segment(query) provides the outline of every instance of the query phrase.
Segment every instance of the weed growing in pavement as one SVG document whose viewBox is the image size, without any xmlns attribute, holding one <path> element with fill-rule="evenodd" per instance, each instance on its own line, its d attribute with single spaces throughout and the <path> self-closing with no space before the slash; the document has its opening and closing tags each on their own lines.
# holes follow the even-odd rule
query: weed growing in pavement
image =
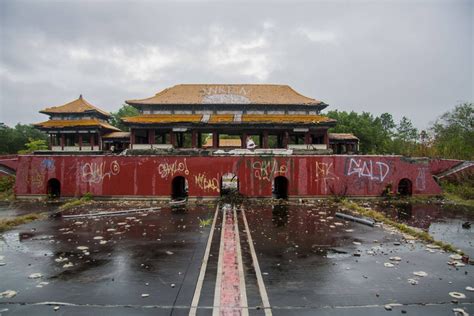
<svg viewBox="0 0 474 316">
<path fill-rule="evenodd" d="M 438 246 L 445 251 L 463 254 L 462 251 L 458 251 L 453 245 L 436 240 L 430 235 L 426 232 L 422 230 L 416 229 L 405 224 L 399 223 L 390 219 L 383 214 L 374 210 L 363 207 L 351 201 L 346 200 L 341 202 L 342 205 L 351 210 L 359 214 L 373 219 L 376 221 L 381 222 L 392 227 L 396 228 L 403 233 L 414 237 L 420 240 L 437 245 Z"/>
<path fill-rule="evenodd" d="M 199 219 L 199 226 L 203 227 L 207 227 L 211 225 L 213 220 L 212 218 L 207 218 L 209 219 Z"/>
<path fill-rule="evenodd" d="M 46 214 L 42 213 L 31 213 L 33 214 L 22 215 L 24 216 L 19 216 L 14 218 L 0 219 L 0 232 L 3 232 L 13 228 L 19 225 L 25 224 L 35 220 L 46 218 Z"/>
</svg>

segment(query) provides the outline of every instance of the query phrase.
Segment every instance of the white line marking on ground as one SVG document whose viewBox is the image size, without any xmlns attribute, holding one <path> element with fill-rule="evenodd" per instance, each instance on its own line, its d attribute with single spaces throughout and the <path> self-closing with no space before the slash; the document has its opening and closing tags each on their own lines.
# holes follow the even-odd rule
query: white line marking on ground
<svg viewBox="0 0 474 316">
<path fill-rule="evenodd" d="M 224 228 L 226 221 L 226 213 L 228 212 L 222 211 L 222 221 L 221 236 L 219 252 L 218 261 L 217 273 L 216 280 L 214 295 L 213 312 L 212 316 L 219 316 L 220 312 L 220 292 L 222 280 L 223 255 L 224 253 Z"/>
<path fill-rule="evenodd" d="M 238 220 L 236 212 L 236 208 L 235 205 L 233 210 L 234 220 L 234 227 L 235 231 L 236 247 L 238 266 L 239 277 L 240 283 L 239 288 L 240 286 L 240 297 L 241 315 L 245 316 L 249 315 L 248 309 L 248 305 L 246 292 L 245 277 L 243 267 L 242 253 L 241 249 L 239 232 L 238 225 Z"/>
<path fill-rule="evenodd" d="M 259 265 L 256 253 L 248 224 L 245 213 L 243 207 L 241 210 L 243 218 L 244 224 L 245 229 L 247 233 L 247 237 L 248 241 L 254 268 L 256 274 L 257 282 L 264 309 L 265 315 L 268 316 L 272 316 L 271 306 L 270 305 L 268 295 L 264 283 L 261 271 Z"/>
<path fill-rule="evenodd" d="M 191 305 L 191 308 L 189 314 L 191 316 L 195 316 L 196 314 L 202 288 L 208 261 L 209 260 L 210 250 L 212 242 L 216 222 L 219 209 L 219 202 L 216 207 L 215 213 L 205 251 L 201 267 L 196 286 Z"/>
</svg>

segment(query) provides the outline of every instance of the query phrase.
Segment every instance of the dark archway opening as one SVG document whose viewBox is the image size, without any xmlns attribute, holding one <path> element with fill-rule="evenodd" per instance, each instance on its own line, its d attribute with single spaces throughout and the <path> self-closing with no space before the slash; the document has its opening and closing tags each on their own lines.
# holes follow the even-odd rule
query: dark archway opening
<svg viewBox="0 0 474 316">
<path fill-rule="evenodd" d="M 47 183 L 47 194 L 50 199 L 55 199 L 60 198 L 61 190 L 61 185 L 59 180 L 55 178 L 51 178 L 53 179 L 49 179 Z"/>
<path fill-rule="evenodd" d="M 239 181 L 238 176 L 232 173 L 227 173 L 222 176 L 221 181 L 221 187 L 220 193 L 221 191 L 221 196 L 234 194 L 238 194 L 239 192 Z"/>
<path fill-rule="evenodd" d="M 188 187 L 187 182 L 185 178 L 181 176 L 176 176 L 172 181 L 172 199 L 183 199 L 187 198 L 188 194 Z"/>
<path fill-rule="evenodd" d="M 278 176 L 274 179 L 273 192 L 273 197 L 277 199 L 287 199 L 288 197 L 288 186 L 289 186 L 287 177 L 282 176 Z"/>
<path fill-rule="evenodd" d="M 403 178 L 405 179 L 401 179 L 398 185 L 398 194 L 402 196 L 411 196 L 412 194 L 412 183 L 409 179 Z"/>
</svg>

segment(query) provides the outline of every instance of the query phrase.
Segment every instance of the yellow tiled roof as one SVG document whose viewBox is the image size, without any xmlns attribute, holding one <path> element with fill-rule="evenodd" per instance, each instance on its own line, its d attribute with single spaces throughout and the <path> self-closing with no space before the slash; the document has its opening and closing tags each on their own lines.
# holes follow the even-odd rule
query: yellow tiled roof
<svg viewBox="0 0 474 316">
<path fill-rule="evenodd" d="M 329 133 L 328 136 L 330 140 L 360 140 L 354 134 L 350 133 Z"/>
<path fill-rule="evenodd" d="M 297 92 L 287 85 L 265 84 L 180 84 L 166 89 L 149 98 L 141 99 L 127 100 L 126 103 L 134 105 L 173 104 L 171 105 L 188 104 L 251 104 L 266 105 L 270 104 L 291 105 L 316 105 L 323 104 L 321 101 L 304 96 Z"/>
<path fill-rule="evenodd" d="M 276 115 L 266 114 L 243 114 L 242 117 L 242 122 L 249 123 L 307 123 L 305 124 L 311 123 L 334 122 L 336 121 L 325 116 L 315 115 L 290 115 L 280 114 Z"/>
<path fill-rule="evenodd" d="M 130 132 L 112 132 L 107 134 L 106 134 L 101 137 L 104 139 L 121 138 L 130 138 Z"/>
<path fill-rule="evenodd" d="M 325 116 L 315 115 L 287 115 L 283 114 L 279 115 L 255 114 L 244 114 L 241 118 L 241 122 L 234 122 L 234 115 L 230 114 L 220 114 L 216 115 L 211 115 L 208 122 L 202 122 L 205 124 L 212 124 L 227 123 L 231 124 L 252 123 L 262 123 L 266 124 L 281 123 L 292 123 L 311 124 L 335 122 L 336 121 Z M 174 123 L 200 123 L 204 115 L 198 114 L 183 115 L 179 114 L 148 114 L 139 116 L 122 118 L 125 123 L 145 124 Z"/>
<path fill-rule="evenodd" d="M 106 129 L 117 131 L 121 130 L 107 123 L 97 120 L 91 119 L 89 120 L 50 120 L 43 122 L 35 124 L 34 125 L 41 128 L 54 128 L 75 127 L 100 127 Z"/>
<path fill-rule="evenodd" d="M 97 112 L 105 116 L 110 117 L 110 113 L 102 110 L 94 106 L 88 102 L 81 95 L 78 99 L 60 106 L 50 107 L 40 111 L 40 113 L 48 114 L 63 113 L 80 113 L 93 112 Z"/>
<path fill-rule="evenodd" d="M 228 123 L 233 122 L 234 118 L 234 115 L 232 114 L 218 114 L 214 115 L 211 115 L 210 119 L 209 119 L 208 123 Z"/>
<path fill-rule="evenodd" d="M 188 114 L 184 115 L 178 114 L 149 114 L 145 115 L 131 117 L 125 117 L 121 119 L 126 123 L 133 123 L 144 124 L 151 123 L 149 124 L 156 123 L 169 123 L 190 122 L 197 123 L 201 121 L 203 115 L 199 114 Z"/>
</svg>

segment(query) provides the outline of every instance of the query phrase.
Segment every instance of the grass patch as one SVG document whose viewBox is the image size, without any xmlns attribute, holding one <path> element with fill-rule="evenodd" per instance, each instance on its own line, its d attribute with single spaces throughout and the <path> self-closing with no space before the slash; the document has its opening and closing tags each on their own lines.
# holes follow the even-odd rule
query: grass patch
<svg viewBox="0 0 474 316">
<path fill-rule="evenodd" d="M 88 204 L 92 199 L 92 194 L 90 193 L 85 193 L 81 198 L 77 199 L 73 199 L 67 202 L 59 207 L 60 211 L 64 211 L 67 210 L 83 205 Z"/>
<path fill-rule="evenodd" d="M 14 194 L 15 176 L 6 176 L 4 177 L 0 177 L 0 201 L 10 201 L 14 200 Z"/>
<path fill-rule="evenodd" d="M 441 181 L 440 185 L 441 185 L 443 192 L 443 197 L 447 200 L 457 204 L 474 207 L 474 175 L 471 175 L 455 181 Z"/>
<path fill-rule="evenodd" d="M 209 219 L 199 219 L 199 226 L 204 227 L 206 227 L 211 226 L 213 219 L 211 218 L 207 218 Z"/>
<path fill-rule="evenodd" d="M 19 225 L 25 224 L 31 222 L 35 220 L 46 218 L 46 214 L 44 213 L 32 213 L 26 215 L 20 216 L 13 218 L 4 219 L 0 219 L 0 232 L 3 232 L 11 229 Z"/>
<path fill-rule="evenodd" d="M 430 235 L 425 231 L 416 229 L 405 224 L 399 223 L 387 217 L 383 214 L 374 210 L 362 207 L 355 203 L 354 202 L 345 200 L 340 203 L 350 210 L 355 212 L 363 216 L 369 217 L 376 221 L 390 226 L 396 228 L 403 233 L 414 237 L 425 242 L 437 245 L 442 249 L 448 252 L 463 254 L 463 253 L 457 250 L 453 245 L 436 240 Z"/>
</svg>

